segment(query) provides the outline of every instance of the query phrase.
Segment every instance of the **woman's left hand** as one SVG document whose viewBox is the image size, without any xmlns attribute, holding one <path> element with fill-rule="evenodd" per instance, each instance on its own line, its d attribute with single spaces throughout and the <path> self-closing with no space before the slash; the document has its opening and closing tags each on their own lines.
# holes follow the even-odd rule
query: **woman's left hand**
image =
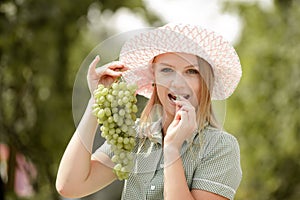
<svg viewBox="0 0 300 200">
<path fill-rule="evenodd" d="M 182 97 L 180 99 L 175 101 L 176 105 L 176 111 L 174 119 L 168 127 L 166 135 L 164 139 L 164 145 L 167 146 L 171 145 L 179 150 L 180 150 L 182 145 L 185 140 L 190 138 L 195 130 L 197 129 L 196 113 L 195 109 L 191 104 L 189 101 Z"/>
</svg>

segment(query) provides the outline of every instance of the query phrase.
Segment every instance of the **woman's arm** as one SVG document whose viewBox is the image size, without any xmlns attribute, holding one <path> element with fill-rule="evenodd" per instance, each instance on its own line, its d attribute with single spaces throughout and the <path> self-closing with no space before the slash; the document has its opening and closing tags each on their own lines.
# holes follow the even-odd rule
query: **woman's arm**
<svg viewBox="0 0 300 200">
<path fill-rule="evenodd" d="M 224 200 L 228 199 L 219 195 L 209 192 L 203 190 L 193 189 L 191 192 L 186 181 L 184 169 L 180 153 L 181 148 L 183 143 L 186 139 L 190 138 L 195 129 L 197 128 L 195 110 L 190 103 L 186 100 L 182 99 L 182 101 L 176 101 L 176 113 L 174 119 L 167 129 L 167 133 L 165 137 L 164 144 L 164 200 L 179 200 L 183 199 L 192 200 Z"/>
<path fill-rule="evenodd" d="M 180 156 L 180 152 L 178 148 L 171 146 L 166 146 L 164 149 L 164 161 L 165 165 L 164 172 L 164 200 L 179 200 L 183 199 L 190 200 L 229 200 L 224 197 L 207 191 L 195 189 L 194 188 L 191 192 L 187 184 L 183 166 L 182 160 Z"/>
<path fill-rule="evenodd" d="M 85 137 L 84 140 L 88 142 L 92 143 L 94 138 L 97 126 L 97 121 L 95 116 L 91 112 L 91 108 L 93 100 L 91 99 L 88 104 L 87 108 L 79 125 L 68 145 L 61 160 L 57 176 L 56 185 L 57 191 L 63 196 L 71 198 L 81 197 L 87 195 L 96 191 L 104 187 L 110 183 L 116 178 L 110 167 L 106 166 L 100 162 L 91 160 L 91 152 L 87 148 L 88 144 L 84 144 L 84 143 L 80 137 Z"/>
<path fill-rule="evenodd" d="M 107 162 L 104 164 L 91 158 L 92 147 L 97 127 L 97 119 L 92 113 L 92 107 L 94 100 L 91 96 L 84 114 L 78 126 L 65 151 L 59 166 L 56 183 L 56 188 L 61 195 L 67 197 L 72 198 L 85 196 L 98 190 L 106 186 L 116 179 L 116 177 L 112 170 L 113 163 L 111 161 L 104 153 L 100 155 Z M 109 85 L 119 76 L 121 75 L 123 70 L 126 70 L 124 66 L 119 63 L 115 63 L 104 68 L 96 68 L 97 63 L 101 59 L 97 56 L 93 61 L 89 67 L 87 78 L 90 92 L 93 93 L 99 83 Z"/>
<path fill-rule="evenodd" d="M 165 147 L 164 148 L 164 161 L 165 165 L 164 170 L 164 199 L 167 200 L 177 200 L 175 199 L 182 200 L 180 199 L 192 200 L 194 199 L 189 189 L 187 184 L 183 166 L 182 161 L 180 155 L 180 151 L 176 148 L 171 146 L 167 146 Z"/>
</svg>

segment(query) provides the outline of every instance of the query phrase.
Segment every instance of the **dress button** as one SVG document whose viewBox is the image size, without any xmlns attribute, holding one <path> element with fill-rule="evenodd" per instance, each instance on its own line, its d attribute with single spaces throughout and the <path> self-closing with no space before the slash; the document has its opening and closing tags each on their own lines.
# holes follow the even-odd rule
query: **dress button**
<svg viewBox="0 0 300 200">
<path fill-rule="evenodd" d="M 160 167 L 163 168 L 164 168 L 164 164 L 160 164 Z"/>
<path fill-rule="evenodd" d="M 150 189 L 153 190 L 155 189 L 155 186 L 153 185 L 151 185 Z"/>
</svg>

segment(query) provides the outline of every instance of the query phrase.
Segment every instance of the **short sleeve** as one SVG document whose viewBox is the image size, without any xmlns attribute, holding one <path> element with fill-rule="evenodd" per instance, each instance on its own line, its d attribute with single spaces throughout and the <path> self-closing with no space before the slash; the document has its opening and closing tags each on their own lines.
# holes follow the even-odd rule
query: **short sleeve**
<svg viewBox="0 0 300 200">
<path fill-rule="evenodd" d="M 199 189 L 211 192 L 225 197 L 230 199 L 234 199 L 235 194 L 238 187 L 240 183 L 242 176 L 242 172 L 240 164 L 240 154 L 239 145 L 235 137 L 227 133 L 219 131 L 213 131 L 214 135 L 208 142 L 204 147 L 204 151 L 198 163 L 193 177 L 192 186 L 193 189 Z"/>
<path fill-rule="evenodd" d="M 111 149 L 111 145 L 106 142 L 108 141 L 106 141 L 92 154 L 92 158 L 95 160 L 97 160 L 101 162 L 104 162 L 103 157 L 103 153 L 109 157 L 111 159 L 113 155 L 113 153 Z"/>
</svg>

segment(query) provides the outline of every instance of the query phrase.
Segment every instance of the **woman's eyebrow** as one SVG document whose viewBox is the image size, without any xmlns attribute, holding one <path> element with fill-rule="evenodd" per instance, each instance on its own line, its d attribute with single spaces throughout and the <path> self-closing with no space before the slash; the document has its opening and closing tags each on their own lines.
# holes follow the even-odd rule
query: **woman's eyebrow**
<svg viewBox="0 0 300 200">
<path fill-rule="evenodd" d="M 193 68 L 197 68 L 198 70 L 199 65 L 197 64 L 189 64 L 191 65 L 184 66 L 184 68 L 188 68 L 192 67 Z M 175 68 L 173 67 L 176 67 L 172 65 L 167 63 L 152 63 L 158 65 L 163 65 L 171 67 Z"/>
<path fill-rule="evenodd" d="M 192 68 L 199 69 L 199 65 L 197 64 L 190 64 L 192 65 L 188 65 L 183 68 Z"/>
<path fill-rule="evenodd" d="M 163 65 L 171 67 L 175 67 L 173 65 L 166 63 L 153 63 L 156 65 Z"/>
</svg>

